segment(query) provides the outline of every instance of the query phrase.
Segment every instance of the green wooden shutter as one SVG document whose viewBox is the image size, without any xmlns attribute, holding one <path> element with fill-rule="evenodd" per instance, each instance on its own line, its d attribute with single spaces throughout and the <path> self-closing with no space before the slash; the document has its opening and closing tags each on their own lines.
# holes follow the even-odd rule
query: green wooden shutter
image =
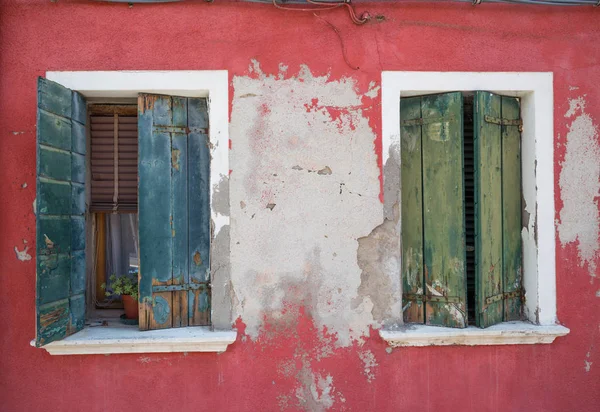
<svg viewBox="0 0 600 412">
<path fill-rule="evenodd" d="M 140 301 L 140 330 L 187 326 L 208 325 L 210 321 L 210 294 L 209 261 L 210 230 L 209 183 L 210 158 L 207 133 L 208 123 L 206 99 L 141 94 L 138 102 L 139 160 L 139 185 Z"/>
<path fill-rule="evenodd" d="M 476 307 L 476 322 L 479 327 L 487 327 L 500 322 L 519 319 L 521 314 L 521 175 L 520 148 L 520 112 L 518 99 L 480 91 L 475 93 L 474 106 L 475 206 L 475 219 L 476 241 L 475 245 Z"/>
<path fill-rule="evenodd" d="M 85 202 L 86 104 L 83 96 L 51 81 L 39 77 L 38 83 L 37 134 L 36 241 L 36 279 L 37 287 L 36 310 L 36 344 L 40 346 L 63 338 L 82 329 L 85 321 Z"/>
<path fill-rule="evenodd" d="M 405 321 L 420 321 L 422 315 L 426 324 L 461 328 L 467 326 L 466 301 L 466 272 L 463 171 L 463 138 L 462 93 L 455 92 L 401 100 L 402 166 L 402 244 L 404 291 L 404 305 L 411 304 L 405 312 Z M 418 113 L 417 102 L 420 102 L 420 117 L 409 118 Z M 422 285 L 413 279 L 420 276 L 422 271 Z M 419 265 L 422 258 L 422 270 Z"/>
</svg>

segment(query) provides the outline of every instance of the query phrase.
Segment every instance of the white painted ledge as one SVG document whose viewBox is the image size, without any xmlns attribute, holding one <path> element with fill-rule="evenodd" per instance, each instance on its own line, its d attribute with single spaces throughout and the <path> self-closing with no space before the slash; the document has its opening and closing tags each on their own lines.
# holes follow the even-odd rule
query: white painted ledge
<svg viewBox="0 0 600 412">
<path fill-rule="evenodd" d="M 409 324 L 393 328 L 383 329 L 378 333 L 391 347 L 428 346 L 465 345 L 503 345 L 526 344 L 548 344 L 553 342 L 556 337 L 565 336 L 571 331 L 562 325 L 536 325 L 526 322 L 506 322 L 483 329 L 472 326 L 464 329 L 439 327 L 416 324 Z"/>
<path fill-rule="evenodd" d="M 237 335 L 236 330 L 224 331 L 214 331 L 207 327 L 189 327 L 147 331 L 140 331 L 137 326 L 103 326 L 89 327 L 60 341 L 56 341 L 43 346 L 51 355 L 117 354 L 126 353 L 154 353 L 177 352 L 224 352 L 231 343 L 235 342 Z M 32 345 L 36 345 L 33 340 Z"/>
</svg>

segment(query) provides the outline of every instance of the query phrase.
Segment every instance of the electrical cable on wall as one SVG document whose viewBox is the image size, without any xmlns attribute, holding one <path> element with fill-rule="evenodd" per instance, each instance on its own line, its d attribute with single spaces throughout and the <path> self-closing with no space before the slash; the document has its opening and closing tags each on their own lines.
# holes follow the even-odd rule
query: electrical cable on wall
<svg viewBox="0 0 600 412">
<path fill-rule="evenodd" d="M 590 5 L 596 7 L 600 6 L 600 0 L 358 0 L 353 3 L 361 4 L 366 3 L 387 3 L 391 2 L 400 3 L 438 3 L 442 2 L 447 3 L 455 2 L 466 3 L 471 3 L 475 5 L 482 6 L 486 3 L 521 4 L 530 5 L 572 6 L 583 6 Z M 137 4 L 151 4 L 180 2 L 225 3 L 258 3 L 267 4 L 272 3 L 272 0 L 88 0 L 88 1 Z M 314 2 L 307 0 L 286 0 L 284 4 L 291 5 L 306 5 Z M 331 4 L 342 5 L 340 0 L 331 1 L 323 0 L 319 3 L 326 4 Z"/>
</svg>

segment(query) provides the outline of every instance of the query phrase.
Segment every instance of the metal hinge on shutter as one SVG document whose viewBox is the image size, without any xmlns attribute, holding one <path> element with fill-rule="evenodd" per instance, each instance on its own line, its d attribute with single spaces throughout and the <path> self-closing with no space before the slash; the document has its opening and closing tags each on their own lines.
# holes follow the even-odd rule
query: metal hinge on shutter
<svg viewBox="0 0 600 412">
<path fill-rule="evenodd" d="M 522 132 L 522 129 L 523 123 L 521 119 L 513 119 L 499 118 L 487 115 L 485 115 L 484 118 L 485 122 L 499 125 L 508 126 L 517 126 L 519 127 L 519 131 Z"/>
<path fill-rule="evenodd" d="M 522 297 L 523 295 L 523 289 L 518 289 L 511 292 L 507 292 L 488 297 L 485 299 L 485 303 L 482 307 L 480 311 L 482 313 L 491 305 L 502 300 L 505 300 L 513 298 Z"/>
<path fill-rule="evenodd" d="M 401 123 L 402 126 L 417 126 L 435 123 L 439 123 L 448 122 L 454 120 L 454 116 L 448 116 L 446 117 L 419 118 L 411 119 L 407 120 L 403 120 Z"/>
</svg>

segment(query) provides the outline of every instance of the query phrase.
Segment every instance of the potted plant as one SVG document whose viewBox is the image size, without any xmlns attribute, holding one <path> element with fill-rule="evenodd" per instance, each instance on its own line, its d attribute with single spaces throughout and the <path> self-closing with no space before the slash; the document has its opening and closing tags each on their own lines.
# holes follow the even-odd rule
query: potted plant
<svg viewBox="0 0 600 412">
<path fill-rule="evenodd" d="M 133 279 L 128 276 L 121 276 L 117 277 L 116 274 L 112 274 L 109 278 L 110 282 L 110 291 L 107 292 L 111 296 L 115 296 L 120 295 L 124 306 L 126 318 L 129 319 L 138 319 L 138 288 L 137 279 Z M 105 290 L 107 289 L 106 282 L 101 286 Z"/>
</svg>

